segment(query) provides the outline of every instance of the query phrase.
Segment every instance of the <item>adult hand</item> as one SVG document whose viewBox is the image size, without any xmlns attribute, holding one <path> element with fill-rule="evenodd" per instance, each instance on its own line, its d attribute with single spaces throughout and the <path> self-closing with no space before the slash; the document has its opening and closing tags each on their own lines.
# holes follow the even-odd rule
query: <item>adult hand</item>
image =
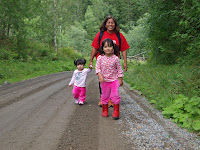
<svg viewBox="0 0 200 150">
<path fill-rule="evenodd" d="M 124 63 L 124 70 L 126 73 L 127 69 L 127 65 L 128 64 Z"/>
<path fill-rule="evenodd" d="M 97 52 L 97 48 L 96 50 L 93 46 L 91 53 L 91 56 L 89 66 L 89 68 L 91 64 L 93 67 L 93 60 Z"/>
<path fill-rule="evenodd" d="M 121 52 L 124 60 L 124 70 L 126 73 L 127 69 L 127 54 L 126 50 Z"/>
</svg>

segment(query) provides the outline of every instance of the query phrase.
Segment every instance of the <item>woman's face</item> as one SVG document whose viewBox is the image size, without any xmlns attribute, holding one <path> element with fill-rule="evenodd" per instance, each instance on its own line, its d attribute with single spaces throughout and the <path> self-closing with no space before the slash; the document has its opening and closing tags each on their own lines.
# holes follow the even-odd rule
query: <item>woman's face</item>
<svg viewBox="0 0 200 150">
<path fill-rule="evenodd" d="M 108 19 L 105 26 L 106 27 L 108 32 L 111 33 L 115 32 L 114 31 L 115 25 L 115 23 L 113 19 Z"/>
</svg>

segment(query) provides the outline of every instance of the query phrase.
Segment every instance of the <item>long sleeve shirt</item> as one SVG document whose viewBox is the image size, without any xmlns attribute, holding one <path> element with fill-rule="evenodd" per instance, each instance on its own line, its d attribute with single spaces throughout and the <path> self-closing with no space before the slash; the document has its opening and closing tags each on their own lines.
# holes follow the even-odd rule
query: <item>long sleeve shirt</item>
<svg viewBox="0 0 200 150">
<path fill-rule="evenodd" d="M 111 56 L 112 57 L 107 57 L 104 55 L 100 55 L 97 59 L 96 65 L 95 69 L 96 67 L 96 74 L 101 73 L 104 78 L 105 81 L 108 82 L 112 82 L 116 80 L 118 80 L 119 77 L 124 77 L 123 72 L 119 58 L 115 55 Z"/>
<path fill-rule="evenodd" d="M 86 82 L 87 74 L 93 70 L 91 69 L 85 68 L 81 71 L 80 72 L 77 68 L 74 72 L 72 78 L 69 84 L 70 85 L 74 84 L 75 86 L 82 87 L 86 87 Z"/>
</svg>

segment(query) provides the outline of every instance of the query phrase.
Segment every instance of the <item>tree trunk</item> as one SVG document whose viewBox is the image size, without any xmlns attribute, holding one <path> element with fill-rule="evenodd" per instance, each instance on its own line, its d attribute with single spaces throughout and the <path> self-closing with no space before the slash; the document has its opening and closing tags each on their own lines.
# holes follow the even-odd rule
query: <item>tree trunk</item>
<svg viewBox="0 0 200 150">
<path fill-rule="evenodd" d="M 54 0 L 54 42 L 55 52 L 57 55 L 57 47 L 56 34 L 56 0 Z"/>
</svg>

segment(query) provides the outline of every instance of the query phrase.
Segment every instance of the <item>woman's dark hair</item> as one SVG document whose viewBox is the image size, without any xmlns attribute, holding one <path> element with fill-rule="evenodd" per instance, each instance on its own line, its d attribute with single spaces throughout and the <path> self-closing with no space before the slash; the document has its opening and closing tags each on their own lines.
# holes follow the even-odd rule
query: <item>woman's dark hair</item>
<svg viewBox="0 0 200 150">
<path fill-rule="evenodd" d="M 74 63 L 76 66 L 81 64 L 85 65 L 86 64 L 86 60 L 84 59 L 77 59 L 73 61 L 75 62 Z"/>
<path fill-rule="evenodd" d="M 106 38 L 108 39 L 104 39 L 102 42 L 102 46 L 101 44 L 100 51 L 99 50 L 100 54 L 105 54 L 103 50 L 103 48 L 105 44 L 106 43 L 107 43 L 109 47 L 113 46 L 114 52 L 114 54 L 118 56 L 119 55 L 119 51 L 118 46 L 113 42 L 114 41 L 109 38 Z"/>
<path fill-rule="evenodd" d="M 115 33 L 117 33 L 121 30 L 120 29 L 116 20 L 112 15 L 108 15 L 110 16 L 107 16 L 103 22 L 100 27 L 100 31 L 106 31 L 107 30 L 106 25 L 106 24 L 109 19 L 113 19 L 113 20 L 115 23 L 115 28 L 114 29 Z"/>
</svg>

